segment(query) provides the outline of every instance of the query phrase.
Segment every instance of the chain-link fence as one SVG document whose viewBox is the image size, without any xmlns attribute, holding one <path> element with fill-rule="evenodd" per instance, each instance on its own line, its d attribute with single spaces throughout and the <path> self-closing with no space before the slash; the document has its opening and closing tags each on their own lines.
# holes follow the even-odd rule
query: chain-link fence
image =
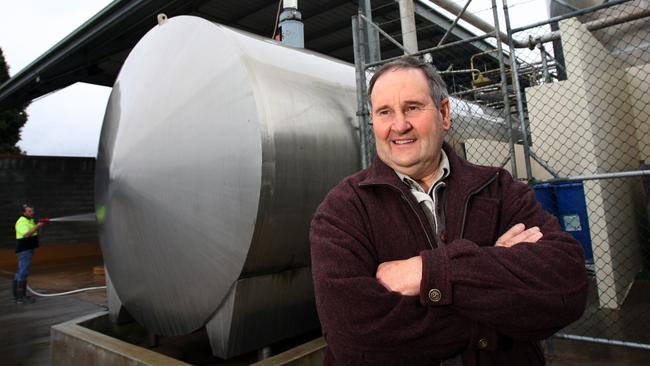
<svg viewBox="0 0 650 366">
<path fill-rule="evenodd" d="M 557 216 L 564 229 L 578 239 L 585 249 L 586 267 L 590 275 L 590 291 L 587 309 L 581 319 L 563 330 L 558 336 L 650 349 L 650 182 L 649 176 L 650 143 L 650 0 L 611 1 L 524 27 L 510 29 L 507 0 L 499 11 L 494 0 L 492 12 L 498 28 L 498 11 L 504 12 L 508 31 L 505 35 L 488 29 L 484 35 L 468 34 L 455 20 L 419 51 L 407 50 L 428 59 L 440 70 L 452 97 L 452 128 L 446 140 L 470 161 L 480 164 L 502 166 L 532 186 L 545 209 Z M 374 153 L 371 124 L 367 106 L 367 84 L 376 68 L 403 53 L 408 35 L 389 25 L 404 22 L 405 13 L 395 6 L 395 12 L 382 11 L 380 17 L 369 11 L 353 18 L 359 111 L 364 165 L 368 165 Z M 413 32 L 419 34 L 430 27 L 429 18 L 417 8 Z"/>
<path fill-rule="evenodd" d="M 553 39 L 545 43 L 538 43 L 535 51 L 516 51 L 519 62 L 538 66 L 534 76 L 536 84 L 522 90 L 526 118 L 531 138 L 530 150 L 552 169 L 545 169 L 533 162 L 533 178 L 538 180 L 552 177 L 573 179 L 554 179 L 551 186 L 537 186 L 538 196 L 549 196 L 548 210 L 556 214 L 565 228 L 580 240 L 584 248 L 593 280 L 588 307 L 583 318 L 563 331 L 563 336 L 650 347 L 650 282 L 647 278 L 650 243 L 648 233 L 648 191 L 645 161 L 650 158 L 648 140 L 650 129 L 650 49 L 648 45 L 650 34 L 649 1 L 635 0 L 560 20 L 552 24 L 553 34 L 548 36 L 548 25 L 521 28 L 513 31 L 513 38 L 524 32 L 534 39 Z"/>
</svg>

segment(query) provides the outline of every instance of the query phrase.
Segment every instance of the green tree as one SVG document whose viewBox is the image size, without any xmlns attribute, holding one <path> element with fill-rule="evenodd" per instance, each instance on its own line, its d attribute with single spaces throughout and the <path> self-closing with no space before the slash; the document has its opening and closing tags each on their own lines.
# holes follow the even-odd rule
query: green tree
<svg viewBox="0 0 650 366">
<path fill-rule="evenodd" d="M 0 154 L 21 154 L 23 153 L 17 145 L 20 140 L 20 130 L 29 118 L 25 110 L 29 104 L 29 103 L 9 109 L 1 110 L 0 113 Z M 6 62 L 1 47 L 0 50 L 0 85 L 4 84 L 9 78 L 9 67 Z"/>
</svg>

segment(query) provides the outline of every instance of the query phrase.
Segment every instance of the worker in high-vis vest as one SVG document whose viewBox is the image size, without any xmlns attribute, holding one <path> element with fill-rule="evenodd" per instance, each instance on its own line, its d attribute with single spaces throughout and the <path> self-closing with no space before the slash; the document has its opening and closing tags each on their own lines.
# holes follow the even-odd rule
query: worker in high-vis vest
<svg viewBox="0 0 650 366">
<path fill-rule="evenodd" d="M 36 222 L 34 218 L 34 208 L 28 204 L 21 205 L 21 215 L 15 224 L 16 238 L 16 254 L 18 258 L 18 269 L 13 284 L 13 292 L 14 298 L 17 303 L 33 303 L 34 299 L 27 295 L 27 278 L 31 265 L 32 258 L 34 251 L 39 245 L 38 232 L 44 224 Z"/>
</svg>

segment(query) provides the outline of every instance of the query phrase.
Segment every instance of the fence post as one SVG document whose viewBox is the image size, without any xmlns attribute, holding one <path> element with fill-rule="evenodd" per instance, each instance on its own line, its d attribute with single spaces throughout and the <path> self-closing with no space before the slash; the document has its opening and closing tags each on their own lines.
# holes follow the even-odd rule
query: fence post
<svg viewBox="0 0 650 366">
<path fill-rule="evenodd" d="M 512 30 L 510 24 L 507 0 L 502 0 L 507 33 L 510 52 L 510 56 L 512 75 L 512 83 L 517 103 L 518 114 L 522 136 L 524 155 L 524 160 L 526 168 L 526 172 L 527 180 L 530 181 L 533 179 L 530 158 L 530 149 L 528 137 L 528 130 L 525 121 L 525 117 L 523 107 L 523 102 L 520 87 L 517 61 L 516 56 L 516 50 L 514 46 Z"/>
<path fill-rule="evenodd" d="M 501 91 L 503 95 L 505 118 L 508 130 L 509 137 L 510 160 L 511 164 L 512 176 L 516 179 L 518 178 L 517 165 L 516 160 L 512 122 L 509 99 L 507 89 L 507 77 L 505 69 L 505 59 L 503 53 L 502 44 L 501 40 L 498 36 L 499 27 L 499 23 L 496 0 L 492 0 L 492 7 L 495 26 L 494 34 L 497 44 L 497 48 L 500 71 L 501 85 Z"/>
<path fill-rule="evenodd" d="M 357 93 L 357 116 L 359 125 L 360 137 L 360 162 L 363 169 L 367 168 L 370 163 L 369 152 L 370 148 L 369 143 L 368 113 L 366 97 L 367 93 L 366 89 L 365 66 L 365 54 L 362 49 L 365 49 L 359 21 L 361 17 L 353 15 L 352 20 L 353 46 L 354 52 Z"/>
</svg>

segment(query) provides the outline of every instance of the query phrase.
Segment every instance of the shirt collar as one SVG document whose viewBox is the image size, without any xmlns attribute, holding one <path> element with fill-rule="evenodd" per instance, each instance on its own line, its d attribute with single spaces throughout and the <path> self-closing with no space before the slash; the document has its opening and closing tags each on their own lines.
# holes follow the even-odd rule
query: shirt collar
<svg viewBox="0 0 650 366">
<path fill-rule="evenodd" d="M 436 183 L 448 177 L 450 173 L 450 167 L 449 160 L 445 151 L 441 148 L 441 156 L 439 166 L 428 192 L 425 193 L 430 194 L 432 190 Z M 395 171 L 398 177 L 404 182 L 413 190 L 425 192 L 421 185 L 414 180 L 410 177 L 399 172 Z"/>
</svg>

